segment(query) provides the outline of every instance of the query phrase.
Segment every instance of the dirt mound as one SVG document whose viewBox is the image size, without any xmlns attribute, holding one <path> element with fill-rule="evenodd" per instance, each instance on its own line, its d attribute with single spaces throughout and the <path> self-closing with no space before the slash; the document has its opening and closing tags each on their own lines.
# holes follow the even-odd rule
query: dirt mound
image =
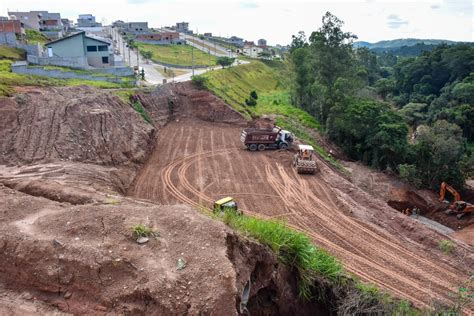
<svg viewBox="0 0 474 316">
<path fill-rule="evenodd" d="M 209 92 L 195 88 L 191 82 L 170 84 L 159 86 L 150 93 L 140 93 L 134 97 L 141 102 L 143 106 L 150 115 L 155 124 L 162 126 L 171 119 L 193 118 L 205 121 L 238 124 L 243 126 L 247 124 L 244 118 L 236 111 L 230 107 L 221 100 Z"/>
<path fill-rule="evenodd" d="M 0 98 L 0 140 L 0 163 L 7 164 L 47 162 L 58 160 L 65 160 L 107 165 L 119 165 L 130 162 L 141 162 L 146 158 L 154 138 L 154 128 L 145 122 L 132 108 L 110 93 L 87 87 L 70 87 L 66 88 L 51 88 L 31 90 L 27 93 L 17 95 L 13 98 Z"/>
<path fill-rule="evenodd" d="M 0 258 L 0 297 L 5 293 L 28 293 L 26 300 L 42 301 L 63 311 L 74 314 L 100 314 L 219 315 L 236 315 L 240 306 L 242 290 L 250 279 L 250 295 L 247 307 L 252 315 L 264 315 L 263 311 L 271 311 L 280 314 L 295 314 L 298 307 L 302 316 L 312 311 L 328 311 L 324 303 L 305 303 L 298 298 L 295 274 L 279 263 L 274 253 L 266 247 L 237 235 L 221 223 L 199 214 L 188 206 L 162 206 L 122 199 L 113 205 L 98 204 L 83 206 L 74 206 L 33 197 L 11 190 L 0 185 L 0 199 L 4 202 L 0 207 L 0 247 L 2 251 Z M 141 223 L 152 227 L 159 236 L 140 246 L 131 237 L 131 226 Z M 186 266 L 181 270 L 177 269 L 177 262 L 180 258 L 185 260 Z M 6 298 L 0 305 L 0 309 L 11 306 Z"/>
</svg>

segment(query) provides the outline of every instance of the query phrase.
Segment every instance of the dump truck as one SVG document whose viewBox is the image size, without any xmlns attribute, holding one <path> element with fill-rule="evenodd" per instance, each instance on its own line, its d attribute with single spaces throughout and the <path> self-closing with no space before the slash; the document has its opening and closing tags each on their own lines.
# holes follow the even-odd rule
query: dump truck
<svg viewBox="0 0 474 316">
<path fill-rule="evenodd" d="M 276 126 L 272 129 L 268 129 L 248 128 L 243 130 L 241 134 L 241 140 L 244 145 L 251 151 L 262 151 L 269 148 L 276 149 L 286 149 L 291 148 L 294 138 L 291 132 L 282 129 L 282 128 Z"/>
<path fill-rule="evenodd" d="M 293 159 L 293 167 L 297 170 L 298 174 L 315 174 L 317 170 L 317 165 L 313 158 L 314 148 L 309 145 L 298 145 L 298 151 L 295 155 Z"/>
<path fill-rule="evenodd" d="M 213 210 L 214 214 L 221 215 L 225 213 L 226 211 L 230 211 L 234 212 L 239 215 L 243 215 L 243 212 L 239 210 L 237 204 L 233 198 L 231 197 L 226 197 L 216 201 L 214 204 Z"/>
</svg>

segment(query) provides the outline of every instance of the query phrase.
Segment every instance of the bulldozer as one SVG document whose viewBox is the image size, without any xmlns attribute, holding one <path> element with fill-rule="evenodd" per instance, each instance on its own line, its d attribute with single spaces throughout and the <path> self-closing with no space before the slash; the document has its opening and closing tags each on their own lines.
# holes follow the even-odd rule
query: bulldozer
<svg viewBox="0 0 474 316">
<path fill-rule="evenodd" d="M 243 215 L 242 211 L 238 209 L 237 203 L 235 202 L 234 198 L 230 197 L 226 197 L 215 201 L 213 209 L 213 213 L 217 215 L 223 215 L 226 211 L 230 211 L 234 212 L 239 215 Z"/>
<path fill-rule="evenodd" d="M 315 161 L 313 160 L 313 156 L 314 150 L 312 146 L 308 145 L 298 145 L 298 151 L 295 155 L 293 159 L 293 167 L 297 169 L 298 174 L 315 174 L 317 170 L 317 166 Z"/>
<path fill-rule="evenodd" d="M 455 189 L 445 182 L 441 183 L 439 197 L 440 202 L 445 202 L 448 206 L 447 210 L 444 212 L 449 215 L 453 214 L 458 216 L 456 218 L 460 219 L 465 215 L 469 213 L 474 213 L 474 205 L 467 202 L 461 200 L 461 196 Z M 446 191 L 450 192 L 454 198 L 452 202 L 450 202 L 445 199 Z"/>
</svg>

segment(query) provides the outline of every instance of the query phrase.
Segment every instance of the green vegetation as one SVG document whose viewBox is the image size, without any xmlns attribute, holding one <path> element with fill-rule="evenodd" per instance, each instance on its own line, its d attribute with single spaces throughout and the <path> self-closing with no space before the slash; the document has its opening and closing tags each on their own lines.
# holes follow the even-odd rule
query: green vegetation
<svg viewBox="0 0 474 316">
<path fill-rule="evenodd" d="M 234 58 L 226 57 L 218 57 L 217 60 L 217 64 L 218 64 L 224 68 L 227 66 L 231 66 L 234 62 L 235 59 Z"/>
<path fill-rule="evenodd" d="M 157 233 L 150 227 L 143 224 L 138 224 L 132 227 L 132 237 L 135 239 L 139 239 L 137 238 L 144 237 L 157 236 Z"/>
<path fill-rule="evenodd" d="M 73 86 L 86 85 L 99 88 L 103 88 L 107 89 L 114 88 L 119 88 L 123 85 L 114 83 L 102 81 L 97 81 L 77 79 L 59 79 L 40 76 L 27 75 L 19 74 L 8 72 L 0 72 L 0 81 L 3 85 L 8 86 Z M 128 84 L 124 85 L 128 87 Z"/>
<path fill-rule="evenodd" d="M 12 59 L 0 59 L 0 96 L 8 96 L 14 93 L 13 87 L 18 86 L 73 86 L 86 85 L 94 87 L 108 89 L 125 87 L 129 87 L 133 85 L 133 78 L 129 78 L 127 77 L 123 78 L 121 84 L 103 81 L 98 81 L 78 79 L 61 79 L 30 75 L 11 73 L 11 67 Z M 68 68 L 62 67 L 48 66 L 47 69 L 54 69 L 64 71 L 72 71 Z M 87 71 L 80 70 L 71 70 L 82 73 L 87 73 Z M 14 51 L 9 51 L 8 57 L 13 55 Z M 97 75 L 95 72 L 91 74 Z"/>
<path fill-rule="evenodd" d="M 9 72 L 11 71 L 11 67 L 12 61 L 7 59 L 3 60 L 0 59 L 0 72 Z"/>
<path fill-rule="evenodd" d="M 188 45 L 156 45 L 137 42 L 136 44 L 142 56 L 147 51 L 151 52 L 151 56 L 150 59 L 156 62 L 182 66 L 192 66 L 192 54 L 194 54 L 194 64 L 197 66 L 201 66 L 216 65 L 217 60 L 216 57 L 203 52 L 197 49 L 192 49 L 192 47 Z"/>
<path fill-rule="evenodd" d="M 309 300 L 317 299 L 317 291 L 324 291 L 324 286 L 329 284 L 332 289 L 333 293 L 338 293 L 338 315 L 372 314 L 382 311 L 394 315 L 420 315 L 420 312 L 413 308 L 409 302 L 395 299 L 388 294 L 379 290 L 376 286 L 362 282 L 354 276 L 349 276 L 345 271 L 341 263 L 334 257 L 322 249 L 314 246 L 310 238 L 304 234 L 288 227 L 284 222 L 272 220 L 265 220 L 238 214 L 232 211 L 227 211 L 220 218 L 230 227 L 259 242 L 270 247 L 282 263 L 296 270 L 299 278 L 298 286 L 300 297 Z"/>
<path fill-rule="evenodd" d="M 466 140 L 472 141 L 474 121 L 474 48 L 469 45 L 440 46 L 418 57 L 401 59 L 388 53 L 377 56 L 366 48 L 353 49 L 352 42 L 357 36 L 343 30 L 343 22 L 328 12 L 323 18 L 323 25 L 307 39 L 303 31 L 293 37 L 290 53 L 294 79 L 291 89 L 292 101 L 317 118 L 330 138 L 342 147 L 348 156 L 379 169 L 389 169 L 399 173 L 402 178 L 420 187 L 437 189 L 443 180 L 461 189 L 467 176 L 472 173 L 473 153 L 467 149 Z"/>
<path fill-rule="evenodd" d="M 290 94 L 287 88 L 287 67 L 284 63 L 275 61 L 252 61 L 251 63 L 217 71 L 208 72 L 202 75 L 193 77 L 193 82 L 199 87 L 208 89 L 218 96 L 247 118 L 260 117 L 264 115 L 276 115 L 276 124 L 292 132 L 300 139 L 314 147 L 321 157 L 342 171 L 345 169 L 321 147 L 315 140 L 315 130 L 321 130 L 321 125 L 312 115 L 300 108 L 293 106 Z M 258 97 L 255 106 L 246 106 L 246 101 L 254 90 Z"/>
<path fill-rule="evenodd" d="M 21 60 L 25 59 L 25 51 L 24 51 L 20 49 L 14 48 L 4 45 L 0 45 L 0 60 L 2 59 Z"/>
<path fill-rule="evenodd" d="M 300 279 L 299 286 L 300 295 L 308 300 L 311 296 L 311 288 L 318 276 L 322 276 L 335 283 L 339 283 L 344 274 L 343 266 L 332 256 L 325 251 L 314 246 L 309 238 L 302 233 L 293 230 L 287 227 L 284 223 L 275 221 L 268 221 L 242 215 L 238 215 L 232 211 L 227 211 L 224 215 L 224 222 L 231 227 L 248 235 L 254 238 L 263 244 L 267 245 L 276 253 L 278 257 L 283 263 L 296 268 L 299 274 Z"/>
<path fill-rule="evenodd" d="M 445 239 L 439 241 L 438 244 L 439 249 L 445 253 L 445 254 L 449 254 L 454 250 L 455 246 L 455 244 L 450 240 Z"/>
<path fill-rule="evenodd" d="M 208 72 L 200 76 L 196 76 L 196 80 L 203 80 L 204 87 L 211 91 L 248 118 L 254 116 L 258 116 L 264 113 L 255 113 L 260 107 L 260 101 L 258 107 L 246 107 L 245 102 L 251 91 L 256 90 L 259 95 L 263 98 L 263 94 L 281 93 L 285 91 L 281 79 L 281 75 L 277 70 L 270 67 L 261 62 L 256 62 L 252 63 L 215 71 Z M 269 103 L 266 108 L 271 107 Z M 200 77 L 205 79 L 198 79 Z"/>
<path fill-rule="evenodd" d="M 147 123 L 152 124 L 152 121 L 147 112 L 144 108 L 140 101 L 136 100 L 138 101 L 133 102 L 132 105 L 133 107 Z"/>
<path fill-rule="evenodd" d="M 44 35 L 38 31 L 33 29 L 25 29 L 26 37 L 28 44 L 38 44 L 43 45 L 48 42 L 49 42 L 49 39 Z"/>
</svg>

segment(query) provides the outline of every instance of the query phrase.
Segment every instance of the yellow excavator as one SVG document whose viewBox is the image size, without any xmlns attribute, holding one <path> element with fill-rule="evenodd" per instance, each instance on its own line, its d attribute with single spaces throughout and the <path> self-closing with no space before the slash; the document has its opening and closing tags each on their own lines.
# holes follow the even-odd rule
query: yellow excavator
<svg viewBox="0 0 474 316">
<path fill-rule="evenodd" d="M 448 209 L 444 212 L 449 215 L 453 214 L 457 215 L 457 218 L 460 219 L 465 215 L 469 213 L 474 213 L 474 206 L 470 203 L 461 200 L 460 194 L 451 186 L 445 182 L 442 182 L 440 189 L 439 198 L 440 202 L 448 203 Z M 453 196 L 454 200 L 450 202 L 445 199 L 446 191 L 450 192 Z"/>
</svg>

